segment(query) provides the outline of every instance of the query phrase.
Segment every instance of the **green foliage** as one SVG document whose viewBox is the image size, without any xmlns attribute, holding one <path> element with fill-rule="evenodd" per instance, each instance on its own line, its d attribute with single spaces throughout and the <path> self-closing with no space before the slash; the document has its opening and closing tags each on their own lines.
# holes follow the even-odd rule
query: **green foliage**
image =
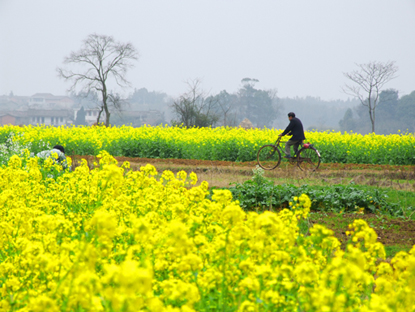
<svg viewBox="0 0 415 312">
<path fill-rule="evenodd" d="M 170 121 L 175 125 L 181 125 L 185 127 L 208 127 L 214 125 L 219 120 L 219 116 L 215 112 L 215 108 L 218 104 L 210 97 L 206 97 L 205 93 L 200 88 L 200 81 L 197 79 L 188 83 L 188 92 L 183 94 L 172 103 L 171 108 L 178 119 Z"/>
<path fill-rule="evenodd" d="M 21 156 L 24 152 L 27 148 L 27 150 L 31 150 L 31 142 L 25 145 L 23 145 L 17 141 L 12 140 L 14 139 L 14 133 L 10 133 L 10 136 L 3 142 L 5 143 L 0 143 L 0 165 L 6 165 L 12 156 L 15 155 Z"/>
<path fill-rule="evenodd" d="M 82 106 L 80 110 L 77 113 L 76 119 L 75 121 L 75 125 L 79 126 L 80 125 L 86 125 L 85 116 L 86 118 L 86 113 L 83 106 Z"/>
<path fill-rule="evenodd" d="M 260 185 L 261 185 L 268 181 L 267 180 L 263 175 L 264 175 L 264 169 L 263 169 L 257 165 L 255 169 L 251 170 L 253 171 L 253 176 L 252 180 L 253 180 L 255 184 Z"/>
<path fill-rule="evenodd" d="M 234 198 L 237 199 L 245 210 L 266 209 L 275 209 L 288 207 L 290 202 L 294 196 L 299 196 L 304 193 L 309 196 L 312 203 L 311 210 L 316 211 L 341 212 L 358 212 L 363 208 L 365 212 L 374 213 L 381 212 L 395 216 L 399 216 L 403 217 L 412 211 L 415 211 L 415 207 L 406 207 L 404 211 L 399 204 L 390 202 L 386 191 L 378 189 L 366 189 L 353 184 L 345 185 L 321 186 L 312 186 L 305 184 L 301 186 L 295 186 L 291 184 L 275 185 L 270 181 L 266 180 L 258 180 L 254 175 L 254 179 L 242 183 L 238 183 L 228 189 L 232 192 Z"/>
<path fill-rule="evenodd" d="M 404 251 L 405 252 L 409 252 L 410 248 L 410 247 L 405 246 L 393 245 L 390 246 L 386 245 L 385 248 L 385 250 L 387 258 L 391 258 L 395 256 L 398 252 Z"/>
<path fill-rule="evenodd" d="M 244 85 L 238 90 L 238 105 L 242 111 L 243 116 L 239 116 L 243 118 L 248 116 L 251 122 L 258 127 L 265 125 L 267 127 L 271 127 L 274 120 L 275 120 L 277 111 L 275 103 L 276 99 L 275 91 L 269 90 L 261 90 L 255 88 L 255 83 L 259 81 L 256 79 L 245 78 L 240 82 Z"/>
<path fill-rule="evenodd" d="M 397 90 L 391 89 L 383 90 L 379 95 L 379 102 L 376 108 L 376 133 L 386 135 L 400 131 L 415 132 L 415 124 L 414 120 L 415 116 L 415 91 L 408 95 L 403 96 L 399 98 Z M 339 123 L 341 131 L 351 131 L 365 134 L 370 132 L 370 120 L 367 113 L 367 107 L 360 104 L 354 107 L 353 111 L 349 108 L 345 113 Z"/>
<path fill-rule="evenodd" d="M 339 123 L 341 132 L 342 131 L 348 131 L 352 129 L 356 129 L 355 127 L 356 121 L 353 117 L 353 113 L 351 108 L 348 108 L 346 111 L 344 116 L 343 119 L 341 119 Z"/>
<path fill-rule="evenodd" d="M 204 108 L 207 106 L 205 99 L 201 98 L 199 99 L 195 99 L 182 97 L 173 103 L 173 109 L 179 120 L 172 120 L 172 124 L 177 125 L 182 125 L 188 127 L 196 126 L 197 127 L 208 127 L 214 124 L 218 121 L 219 116 Z"/>
</svg>

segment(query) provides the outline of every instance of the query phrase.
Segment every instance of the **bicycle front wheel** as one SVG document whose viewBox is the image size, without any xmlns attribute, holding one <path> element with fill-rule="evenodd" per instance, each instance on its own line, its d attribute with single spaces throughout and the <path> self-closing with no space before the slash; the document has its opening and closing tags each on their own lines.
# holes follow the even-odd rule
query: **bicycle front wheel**
<svg viewBox="0 0 415 312">
<path fill-rule="evenodd" d="M 257 157 L 258 165 L 262 168 L 266 170 L 270 170 L 274 169 L 279 166 L 279 165 L 281 161 L 281 154 L 277 146 L 273 145 L 265 145 L 260 148 L 258 152 Z"/>
<path fill-rule="evenodd" d="M 300 169 L 304 171 L 313 171 L 317 170 L 320 164 L 320 155 L 318 151 L 314 148 L 312 147 L 308 147 L 310 148 L 302 148 L 299 152 L 297 163 Z"/>
</svg>

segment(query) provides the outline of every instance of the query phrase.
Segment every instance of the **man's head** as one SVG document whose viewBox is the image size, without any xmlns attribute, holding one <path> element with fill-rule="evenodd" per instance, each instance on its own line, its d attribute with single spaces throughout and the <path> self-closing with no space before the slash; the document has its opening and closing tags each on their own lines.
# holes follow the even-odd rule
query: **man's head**
<svg viewBox="0 0 415 312">
<path fill-rule="evenodd" d="M 289 112 L 288 115 L 288 119 L 290 120 L 295 117 L 295 113 L 293 112 Z"/>
<path fill-rule="evenodd" d="M 56 145 L 52 148 L 55 149 L 57 149 L 63 153 L 65 153 L 64 148 L 64 147 L 60 145 Z"/>
</svg>

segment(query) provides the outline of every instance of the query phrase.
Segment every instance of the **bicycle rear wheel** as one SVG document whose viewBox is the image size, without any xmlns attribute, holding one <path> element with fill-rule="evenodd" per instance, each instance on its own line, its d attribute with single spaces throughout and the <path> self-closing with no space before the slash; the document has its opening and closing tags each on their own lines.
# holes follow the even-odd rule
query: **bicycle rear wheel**
<svg viewBox="0 0 415 312">
<path fill-rule="evenodd" d="M 297 159 L 297 163 L 300 169 L 304 171 L 313 171 L 317 170 L 320 164 L 320 155 L 318 151 L 314 148 L 313 147 L 309 147 L 307 148 L 303 148 L 299 151 Z"/>
<path fill-rule="evenodd" d="M 277 146 L 273 145 L 263 145 L 259 150 L 257 156 L 258 165 L 262 168 L 266 170 L 270 170 L 274 169 L 279 166 L 279 165 L 281 161 L 281 154 Z"/>
</svg>

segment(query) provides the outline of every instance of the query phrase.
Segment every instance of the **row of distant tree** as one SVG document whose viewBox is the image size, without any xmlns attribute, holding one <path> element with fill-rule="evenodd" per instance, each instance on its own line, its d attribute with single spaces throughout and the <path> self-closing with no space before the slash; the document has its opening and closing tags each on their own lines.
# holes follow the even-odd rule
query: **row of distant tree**
<svg viewBox="0 0 415 312">
<path fill-rule="evenodd" d="M 325 101 L 317 97 L 291 98 L 280 98 L 276 96 L 275 90 L 262 90 L 255 87 L 257 79 L 243 79 L 240 89 L 233 93 L 224 90 L 214 95 L 207 95 L 201 89 L 200 81 L 196 80 L 188 83 L 188 91 L 175 99 L 163 92 L 157 91 L 149 91 L 145 88 L 136 89 L 126 98 L 121 112 L 114 111 L 111 121 L 112 124 L 135 124 L 133 120 L 127 116 L 129 110 L 142 111 L 152 109 L 166 112 L 166 119 L 160 120 L 160 123 L 181 124 L 188 126 L 237 126 L 244 118 L 248 118 L 257 127 L 269 127 L 284 128 L 287 123 L 287 113 L 292 110 L 300 117 L 306 129 L 352 131 L 365 134 L 371 132 L 371 124 L 367 106 L 362 105 L 357 99 Z M 399 97 L 398 91 L 394 89 L 387 89 L 380 93 L 376 111 L 376 133 L 381 134 L 397 133 L 397 130 L 415 132 L 415 91 L 410 94 Z M 77 94 L 73 93 L 72 96 L 79 106 L 94 107 L 99 101 L 97 94 L 92 93 L 88 95 L 81 93 Z M 83 110 L 78 115 L 82 121 Z"/>
<path fill-rule="evenodd" d="M 243 119 L 248 118 L 255 127 L 274 127 L 280 129 L 284 128 L 288 125 L 287 113 L 293 111 L 301 119 L 305 128 L 309 130 L 325 130 L 332 129 L 339 130 L 339 122 L 347 110 L 359 104 L 357 99 L 325 101 L 317 97 L 278 98 L 276 90 L 263 90 L 256 87 L 257 79 L 245 78 L 241 82 L 241 87 L 234 93 L 230 93 L 224 90 L 215 95 L 206 96 L 200 90 L 200 82 L 196 80 L 188 84 L 188 92 L 176 99 L 173 104 L 175 123 L 182 123 L 187 126 L 204 126 L 208 125 L 217 126 L 237 126 Z"/>
<path fill-rule="evenodd" d="M 236 93 L 229 93 L 224 90 L 215 95 L 207 95 L 201 88 L 201 84 L 198 79 L 188 82 L 188 90 L 173 101 L 171 106 L 174 116 L 172 124 L 182 124 L 187 127 L 192 126 L 198 126 L 202 127 L 209 126 L 237 126 L 244 118 L 248 118 L 254 126 L 261 127 L 265 126 L 271 127 L 278 114 L 280 107 L 275 90 L 264 90 L 256 88 L 255 85 L 258 81 L 257 79 L 245 78 L 241 80 L 242 86 L 238 89 Z"/>
<path fill-rule="evenodd" d="M 334 129 L 332 122 L 338 118 L 345 106 L 341 105 L 340 109 L 333 106 L 328 109 L 326 104 L 312 105 L 307 97 L 305 105 L 301 101 L 284 100 L 278 98 L 275 90 L 263 90 L 256 87 L 257 79 L 247 78 L 242 79 L 240 88 L 234 93 L 229 93 L 225 90 L 215 95 L 210 95 L 203 91 L 199 80 L 189 81 L 187 91 L 174 100 L 161 92 L 150 92 L 143 88 L 135 91 L 128 99 L 122 98 L 119 94 L 111 92 L 110 86 L 130 87 L 130 83 L 126 80 L 125 75 L 138 59 L 138 51 L 129 43 L 116 42 L 111 36 L 92 34 L 85 39 L 80 50 L 72 53 L 63 60 L 68 67 L 57 68 L 59 75 L 64 79 L 71 82 L 71 89 L 74 93 L 79 86 L 84 98 L 91 102 L 95 102 L 98 110 L 97 122 L 105 118 L 105 125 L 109 126 L 111 114 L 129 109 L 128 103 L 133 106 L 147 106 L 147 108 L 171 111 L 171 124 L 202 127 L 211 126 L 236 126 L 246 117 L 257 127 L 281 127 L 287 112 L 299 108 L 296 112 L 310 126 L 320 130 L 325 127 Z M 414 93 L 400 98 L 396 90 L 383 90 L 383 86 L 395 77 L 398 68 L 392 60 L 387 62 L 372 62 L 364 64 L 357 64 L 358 69 L 344 74 L 352 84 L 345 86 L 344 91 L 361 103 L 353 109 L 349 107 L 338 124 L 341 130 L 363 132 L 392 133 L 401 129 L 414 132 Z M 84 65 L 84 70 L 79 69 L 78 65 Z"/>
<path fill-rule="evenodd" d="M 187 82 L 188 90 L 175 99 L 163 92 L 153 91 L 149 91 L 145 88 L 136 89 L 128 98 L 124 99 L 121 109 L 109 108 L 112 115 L 111 120 L 111 124 L 116 124 L 119 122 L 130 123 L 128 119 L 128 114 L 122 113 L 131 110 L 141 111 L 150 110 L 159 110 L 167 113 L 167 122 L 172 124 L 183 125 L 188 127 L 195 126 L 201 127 L 210 126 L 236 126 L 247 116 L 254 126 L 261 127 L 266 126 L 271 127 L 278 114 L 280 106 L 276 94 L 276 90 L 262 90 L 255 87 L 258 80 L 254 79 L 246 78 L 242 80 L 242 85 L 236 93 L 229 93 L 224 90 L 215 95 L 207 94 L 202 88 L 200 80 L 197 79 Z M 73 93 L 70 95 L 79 106 L 91 108 L 100 106 L 100 102 L 97 92 L 84 93 L 86 92 Z"/>
<path fill-rule="evenodd" d="M 135 127 L 142 126 L 144 122 L 141 119 L 137 118 L 137 114 L 131 114 L 131 111 L 140 111 L 143 113 L 150 110 L 157 110 L 156 115 L 160 116 L 158 120 L 155 121 L 155 124 L 162 124 L 166 123 L 165 114 L 172 102 L 172 98 L 165 93 L 154 91 L 149 91 L 145 88 L 135 89 L 133 93 L 128 97 L 122 100 L 122 104 L 117 108 L 110 106 L 109 110 L 111 113 L 111 124 L 119 126 L 124 125 L 131 125 Z M 77 93 L 73 92 L 70 95 L 78 109 L 75 121 L 75 125 L 86 125 L 86 113 L 85 109 L 99 109 L 101 102 L 97 93 L 92 91 L 88 93 L 82 92 Z"/>
<path fill-rule="evenodd" d="M 415 132 L 415 91 L 407 95 L 400 97 L 397 90 L 393 89 L 388 89 L 380 92 L 379 99 L 375 112 L 376 114 L 376 128 L 375 133 L 380 134 L 385 134 L 398 133 L 399 130 L 403 132 Z M 368 133 L 372 131 L 367 106 L 360 105 L 348 109 L 339 123 L 341 131 L 352 131 L 364 134 Z"/>
</svg>

